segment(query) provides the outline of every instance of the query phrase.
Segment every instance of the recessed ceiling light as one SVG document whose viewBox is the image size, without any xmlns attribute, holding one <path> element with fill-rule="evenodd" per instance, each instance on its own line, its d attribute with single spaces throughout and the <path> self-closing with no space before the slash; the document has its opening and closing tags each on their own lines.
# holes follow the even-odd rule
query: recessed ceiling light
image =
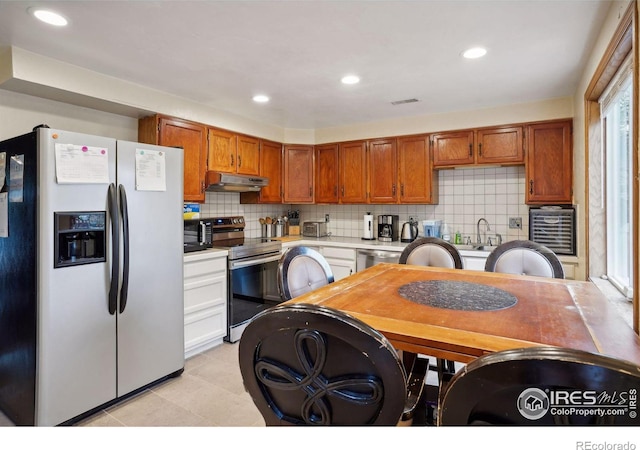
<svg viewBox="0 0 640 450">
<path fill-rule="evenodd" d="M 485 55 L 486 55 L 487 51 L 485 48 L 479 47 L 475 47 L 467 50 L 462 53 L 462 56 L 468 59 L 474 59 L 479 58 Z"/>
<path fill-rule="evenodd" d="M 256 95 L 253 97 L 253 101 L 259 103 L 265 103 L 269 101 L 270 100 L 268 96 L 264 95 Z"/>
<path fill-rule="evenodd" d="M 360 78 L 358 76 L 354 75 L 345 75 L 341 80 L 342 83 L 345 84 L 356 84 L 360 82 Z"/>
<path fill-rule="evenodd" d="M 29 8 L 29 12 L 35 17 L 45 23 L 56 26 L 65 26 L 69 23 L 66 18 L 59 14 L 50 10 L 39 8 Z"/>
</svg>

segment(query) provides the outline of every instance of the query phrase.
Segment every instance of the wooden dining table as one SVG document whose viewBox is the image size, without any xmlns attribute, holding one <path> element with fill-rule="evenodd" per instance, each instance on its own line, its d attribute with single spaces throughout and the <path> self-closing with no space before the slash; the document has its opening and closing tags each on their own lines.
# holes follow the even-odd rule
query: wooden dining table
<svg viewBox="0 0 640 450">
<path fill-rule="evenodd" d="M 482 355 L 503 350 L 537 346 L 558 346 L 606 355 L 640 364 L 640 339 L 595 285 L 590 282 L 465 270 L 382 263 L 288 301 L 287 303 L 308 303 L 321 305 L 343 311 L 361 320 L 384 335 L 396 349 L 466 363 Z"/>
</svg>

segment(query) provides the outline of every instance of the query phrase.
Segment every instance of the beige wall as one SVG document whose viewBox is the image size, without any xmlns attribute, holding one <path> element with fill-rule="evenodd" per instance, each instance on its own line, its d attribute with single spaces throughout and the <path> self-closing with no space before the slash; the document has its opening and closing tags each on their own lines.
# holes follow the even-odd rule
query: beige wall
<svg viewBox="0 0 640 450">
<path fill-rule="evenodd" d="M 133 141 L 137 141 L 137 119 L 73 105 L 0 89 L 0 141 L 30 132 L 35 125 L 46 124 L 53 128 L 76 131 L 82 133 L 113 137 L 114 138 Z"/>
</svg>

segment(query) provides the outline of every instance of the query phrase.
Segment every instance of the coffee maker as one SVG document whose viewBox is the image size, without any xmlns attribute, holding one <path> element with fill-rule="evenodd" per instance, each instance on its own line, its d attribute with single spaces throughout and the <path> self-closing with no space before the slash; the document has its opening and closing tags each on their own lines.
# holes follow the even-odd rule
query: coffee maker
<svg viewBox="0 0 640 450">
<path fill-rule="evenodd" d="M 378 240 L 380 241 L 387 242 L 398 241 L 399 237 L 399 215 L 378 215 Z"/>
</svg>

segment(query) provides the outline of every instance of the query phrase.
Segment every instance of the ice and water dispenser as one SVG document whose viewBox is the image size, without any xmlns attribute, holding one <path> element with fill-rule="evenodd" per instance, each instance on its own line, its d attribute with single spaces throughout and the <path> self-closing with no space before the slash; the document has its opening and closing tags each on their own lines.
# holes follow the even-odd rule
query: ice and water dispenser
<svg viewBox="0 0 640 450">
<path fill-rule="evenodd" d="M 106 212 L 54 212 L 55 255 L 54 268 L 102 262 L 106 261 L 105 249 L 106 245 Z"/>
</svg>

